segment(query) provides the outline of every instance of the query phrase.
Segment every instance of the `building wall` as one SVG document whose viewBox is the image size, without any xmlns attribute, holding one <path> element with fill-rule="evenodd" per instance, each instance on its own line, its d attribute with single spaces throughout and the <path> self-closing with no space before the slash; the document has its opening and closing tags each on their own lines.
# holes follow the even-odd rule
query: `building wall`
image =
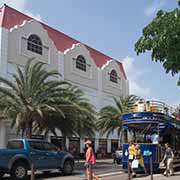
<svg viewBox="0 0 180 180">
<path fill-rule="evenodd" d="M 77 44 L 64 54 L 64 76 L 65 80 L 70 81 L 73 83 L 81 85 L 88 87 L 92 89 L 96 89 L 97 91 L 98 85 L 98 73 L 97 68 L 94 62 L 85 46 L 81 44 Z M 78 55 L 82 55 L 85 58 L 87 66 L 86 67 L 86 72 L 83 71 L 76 68 L 76 59 Z"/>
<path fill-rule="evenodd" d="M 33 21 L 25 22 L 23 25 L 13 28 L 9 31 L 8 46 L 8 64 L 12 65 L 15 64 L 22 66 L 24 66 L 26 63 L 28 59 L 33 58 L 37 59 L 39 61 L 43 62 L 48 65 L 48 69 L 52 69 L 59 70 L 58 67 L 59 67 L 58 62 L 58 52 L 54 44 L 47 34 L 47 32 L 40 23 L 37 22 L 32 20 Z M 38 36 L 41 40 L 43 45 L 43 53 L 44 54 L 40 55 L 31 51 L 27 50 L 27 41 L 28 37 L 33 34 L 34 34 Z"/>
<path fill-rule="evenodd" d="M 77 86 L 84 91 L 87 98 L 89 98 L 91 103 L 96 107 L 98 111 L 103 107 L 107 105 L 111 105 L 115 104 L 112 97 L 118 97 L 121 95 L 128 95 L 129 93 L 128 81 L 124 79 L 122 72 L 120 70 L 119 66 L 116 62 L 112 60 L 101 69 L 96 66 L 87 48 L 82 44 L 76 44 L 70 49 L 65 52 L 58 51 L 41 24 L 35 21 L 28 22 L 24 22 L 24 24 L 20 26 L 13 28 L 9 31 L 5 29 L 1 28 L 0 31 L 0 75 L 6 77 L 10 77 L 15 71 L 14 65 L 24 66 L 29 58 L 34 58 L 39 61 L 46 63 L 48 69 L 54 69 L 58 70 L 61 74 L 61 79 L 68 81 Z M 27 39 L 30 34 L 34 34 L 38 35 L 41 39 L 44 46 L 42 51 L 46 52 L 41 56 L 32 52 L 27 50 Z M 15 131 L 10 129 L 10 125 L 5 123 L 0 122 L 0 147 L 4 147 L 6 143 L 7 139 L 11 138 L 15 135 Z M 86 72 L 76 69 L 75 64 L 75 59 L 78 55 L 82 55 L 85 57 L 87 65 L 87 70 Z M 117 84 L 109 81 L 109 74 L 113 68 L 118 74 L 119 79 Z M 95 147 L 96 152 L 99 147 L 99 139 L 106 139 L 106 134 L 101 135 L 97 131 L 94 139 Z M 119 139 L 116 131 L 107 140 L 107 152 L 111 152 L 111 139 Z M 83 145 L 84 139 L 80 139 L 80 151 L 83 152 L 84 143 Z M 67 143 L 67 147 L 70 145 Z M 61 136 L 61 133 L 58 134 Z"/>
<path fill-rule="evenodd" d="M 7 75 L 7 66 L 8 50 L 8 32 L 9 34 L 8 30 L 4 29 L 5 28 L 0 28 L 0 75 L 4 77 L 8 76 Z"/>
<path fill-rule="evenodd" d="M 8 52 L 7 54 L 8 48 L 8 30 L 4 29 L 5 28 L 0 28 L 0 76 L 5 77 L 7 77 L 7 56 Z M 7 130 L 7 126 L 6 122 L 5 122 L 2 120 L 0 120 L 0 148 L 4 148 L 6 146 L 7 140 L 7 134 L 8 134 Z"/>
<path fill-rule="evenodd" d="M 111 94 L 113 96 L 120 96 L 124 95 L 123 93 L 123 89 L 126 88 L 123 84 L 125 80 L 123 75 L 118 64 L 116 63 L 118 62 L 116 62 L 112 60 L 113 61 L 110 61 L 104 68 L 103 66 L 102 73 L 102 91 L 109 94 L 109 95 Z M 110 74 L 112 70 L 115 70 L 117 73 L 118 79 L 117 83 L 115 83 L 111 81 L 110 80 Z"/>
</svg>

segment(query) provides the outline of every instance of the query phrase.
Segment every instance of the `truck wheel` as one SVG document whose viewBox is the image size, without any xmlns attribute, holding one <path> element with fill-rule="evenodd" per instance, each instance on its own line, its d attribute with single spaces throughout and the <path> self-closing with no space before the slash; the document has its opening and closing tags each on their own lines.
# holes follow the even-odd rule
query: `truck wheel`
<svg viewBox="0 0 180 180">
<path fill-rule="evenodd" d="M 4 172 L 0 172 L 0 178 L 1 178 L 6 174 Z"/>
<path fill-rule="evenodd" d="M 63 175 L 67 176 L 65 175 L 71 175 L 73 171 L 74 167 L 74 164 L 72 160 L 66 160 L 63 166 L 63 167 L 62 171 Z"/>
<path fill-rule="evenodd" d="M 18 162 L 14 164 L 11 171 L 11 176 L 13 180 L 27 180 L 27 167 L 25 163 L 21 162 Z"/>
</svg>

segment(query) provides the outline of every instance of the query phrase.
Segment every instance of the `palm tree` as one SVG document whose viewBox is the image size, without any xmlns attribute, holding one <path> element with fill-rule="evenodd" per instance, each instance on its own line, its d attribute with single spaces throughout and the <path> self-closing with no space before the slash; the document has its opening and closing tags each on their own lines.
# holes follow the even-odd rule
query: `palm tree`
<svg viewBox="0 0 180 180">
<path fill-rule="evenodd" d="M 101 133 L 102 134 L 106 133 L 106 135 L 107 137 L 116 130 L 117 130 L 119 137 L 120 135 L 122 136 L 122 115 L 129 112 L 131 109 L 132 111 L 133 106 L 137 99 L 137 96 L 133 95 L 128 95 L 130 96 L 115 98 L 113 98 L 114 100 L 115 105 L 113 107 L 112 105 L 106 106 L 101 109 L 99 113 L 99 117 L 97 121 L 97 127 Z M 125 129 L 124 134 L 124 141 L 127 142 L 127 132 Z"/>
<path fill-rule="evenodd" d="M 47 134 L 48 132 L 52 132 L 55 136 L 58 129 L 59 130 L 60 130 L 62 134 L 63 138 L 62 146 L 65 147 L 66 141 L 66 137 L 70 137 L 74 136 L 79 137 L 91 137 L 93 136 L 96 129 L 96 113 L 95 108 L 84 95 L 84 92 L 75 86 L 68 86 L 70 87 L 66 90 L 70 92 L 68 93 L 62 97 L 66 100 L 64 103 L 63 99 L 59 100 L 59 105 L 62 104 L 61 109 L 63 110 L 64 116 L 59 117 L 58 114 L 54 113 L 49 113 L 43 121 L 45 123 L 39 123 L 36 128 L 36 131 L 38 131 L 38 133 L 42 133 Z M 66 107 L 66 105 L 67 101 L 68 103 Z"/>
<path fill-rule="evenodd" d="M 77 112 L 75 118 L 74 116 L 76 122 L 75 127 L 76 131 L 75 133 L 79 135 L 77 136 L 86 136 L 91 137 L 94 135 L 96 128 L 96 121 L 97 115 L 95 107 L 90 103 L 89 99 L 86 98 L 84 92 L 78 88 L 74 86 L 72 86 L 70 90 L 72 93 L 70 97 L 69 95 L 69 100 L 74 103 L 76 112 Z"/>
<path fill-rule="evenodd" d="M 55 112 L 60 117 L 64 117 L 64 114 L 61 108 L 61 106 L 56 103 L 57 99 L 67 93 L 66 90 L 69 85 L 65 82 L 59 81 L 57 78 L 61 75 L 57 71 L 51 70 L 53 71 L 47 71 L 44 63 L 40 62 L 36 62 L 35 64 L 33 60 L 29 60 L 23 69 L 17 66 L 17 74 L 13 74 L 12 81 L 6 78 L 0 77 L 0 83 L 4 85 L 0 87 L 0 94 L 1 92 L 0 101 L 0 108 L 3 113 L 6 117 L 6 118 L 10 119 L 12 123 L 12 127 L 16 127 L 18 133 L 22 130 L 22 135 L 27 137 L 31 137 L 33 128 L 37 124 L 38 124 L 40 120 L 44 119 L 47 114 Z M 45 123 L 42 120 L 41 123 Z"/>
</svg>

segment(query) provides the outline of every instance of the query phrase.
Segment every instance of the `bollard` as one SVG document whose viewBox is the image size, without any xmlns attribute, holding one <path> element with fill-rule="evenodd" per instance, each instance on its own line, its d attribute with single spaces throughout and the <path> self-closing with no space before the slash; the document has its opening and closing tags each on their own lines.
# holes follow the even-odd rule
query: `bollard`
<svg viewBox="0 0 180 180">
<path fill-rule="evenodd" d="M 132 180 L 131 179 L 130 167 L 129 160 L 128 163 L 128 180 Z"/>
<path fill-rule="evenodd" d="M 90 180 L 93 180 L 93 174 L 92 165 L 89 164 L 90 177 Z"/>
<path fill-rule="evenodd" d="M 151 179 L 152 180 L 153 180 L 153 169 L 152 156 L 150 156 L 150 173 L 151 177 L 150 175 Z"/>
<path fill-rule="evenodd" d="M 35 170 L 33 162 L 31 165 L 31 180 L 35 180 Z"/>
</svg>

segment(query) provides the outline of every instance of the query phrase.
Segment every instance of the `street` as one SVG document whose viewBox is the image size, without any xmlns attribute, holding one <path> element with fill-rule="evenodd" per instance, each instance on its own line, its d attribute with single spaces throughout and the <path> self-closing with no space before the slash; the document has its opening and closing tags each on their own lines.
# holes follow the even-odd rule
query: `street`
<svg viewBox="0 0 180 180">
<path fill-rule="evenodd" d="M 97 162 L 97 166 L 94 169 L 94 170 L 99 176 L 103 178 L 103 180 L 118 180 L 122 179 L 123 180 L 127 180 L 128 178 L 127 173 L 124 173 L 122 169 L 121 165 L 117 165 L 112 163 L 112 159 L 108 159 L 106 160 L 100 160 Z M 83 162 L 78 162 L 80 163 L 76 163 L 74 172 L 72 176 L 62 176 L 62 174 L 60 173 L 55 172 L 48 175 L 47 174 L 45 175 L 41 173 L 37 173 L 36 176 L 36 180 L 86 180 L 84 169 Z M 155 180 L 168 180 L 166 179 L 173 180 L 179 180 L 180 176 L 180 171 L 176 171 L 174 176 L 168 178 L 163 176 L 162 173 L 156 174 L 153 175 L 154 179 Z M 149 176 L 144 176 L 142 173 L 135 178 L 133 179 L 138 180 L 149 180 L 152 178 Z M 2 179 L 5 180 L 10 180 L 9 175 Z"/>
<path fill-rule="evenodd" d="M 103 177 L 103 180 L 127 180 L 128 178 L 127 174 L 123 172 L 121 172 L 115 175 L 115 174 L 113 175 L 101 176 L 99 177 Z M 82 177 L 78 175 L 74 175 L 76 176 L 62 177 L 53 177 L 43 178 L 43 177 L 39 179 L 48 180 L 84 180 L 87 178 L 83 177 Z M 153 177 L 154 180 L 168 180 L 166 179 L 173 180 L 179 180 L 180 176 L 180 171 L 178 172 L 176 172 L 174 176 L 168 177 L 166 177 L 161 174 L 154 174 Z M 151 177 L 150 176 L 146 176 L 146 177 L 143 175 L 138 175 L 136 179 L 135 177 L 134 180 L 151 180 Z"/>
<path fill-rule="evenodd" d="M 61 173 L 57 172 L 52 173 L 48 175 L 43 175 L 41 172 L 36 174 L 36 179 L 45 179 L 49 180 L 60 179 L 64 180 L 77 179 L 85 179 L 85 172 L 84 165 L 83 161 L 79 161 L 81 162 L 76 162 L 75 166 L 75 170 L 74 171 L 73 176 L 69 176 L 63 177 Z M 99 175 L 99 174 L 104 176 L 104 175 L 106 176 L 115 174 L 122 173 L 122 170 L 121 165 L 113 164 L 113 160 L 111 159 L 107 159 L 103 160 L 97 160 L 97 164 L 95 168 L 94 169 L 95 172 Z M 2 179 L 5 180 L 10 180 L 9 175 Z"/>
</svg>

